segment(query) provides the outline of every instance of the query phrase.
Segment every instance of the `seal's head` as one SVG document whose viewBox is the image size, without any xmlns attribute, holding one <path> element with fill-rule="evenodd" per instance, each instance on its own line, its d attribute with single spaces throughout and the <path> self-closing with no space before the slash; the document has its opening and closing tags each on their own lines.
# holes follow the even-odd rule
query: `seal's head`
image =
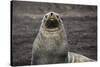
<svg viewBox="0 0 100 67">
<path fill-rule="evenodd" d="M 58 14 L 54 12 L 50 12 L 46 14 L 43 18 L 42 23 L 42 27 L 46 30 L 50 32 L 54 32 L 59 30 L 60 28 L 61 30 L 62 22 L 62 21 L 59 15 L 60 14 Z"/>
</svg>

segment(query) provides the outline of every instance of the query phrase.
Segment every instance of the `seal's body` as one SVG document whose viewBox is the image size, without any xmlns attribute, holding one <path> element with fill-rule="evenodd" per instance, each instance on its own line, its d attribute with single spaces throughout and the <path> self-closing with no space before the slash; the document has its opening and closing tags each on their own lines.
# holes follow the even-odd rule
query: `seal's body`
<svg viewBox="0 0 100 67">
<path fill-rule="evenodd" d="M 63 24 L 63 23 L 60 17 L 57 13 L 53 12 L 50 12 L 48 13 L 43 17 L 42 24 L 41 24 L 39 32 L 33 44 L 32 56 L 32 60 L 31 64 L 51 64 L 60 63 L 75 62 L 79 61 L 78 57 L 76 61 L 75 59 L 74 61 L 75 57 L 73 59 L 73 56 L 77 56 L 78 55 L 70 52 L 68 52 L 68 47 L 67 38 Z M 86 59 L 88 59 L 87 57 Z M 78 56 L 79 58 L 79 55 Z"/>
<path fill-rule="evenodd" d="M 74 63 L 87 62 L 92 62 L 95 61 L 87 57 L 76 53 L 70 52 L 68 52 L 68 63 Z"/>
</svg>

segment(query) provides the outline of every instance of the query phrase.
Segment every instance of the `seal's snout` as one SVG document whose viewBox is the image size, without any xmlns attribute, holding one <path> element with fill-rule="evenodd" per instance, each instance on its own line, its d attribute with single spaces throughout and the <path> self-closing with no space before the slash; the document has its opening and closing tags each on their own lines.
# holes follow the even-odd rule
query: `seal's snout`
<svg viewBox="0 0 100 67">
<path fill-rule="evenodd" d="M 52 12 L 48 14 L 48 18 L 45 25 L 47 27 L 45 28 L 52 29 L 59 27 L 59 22 L 57 17 L 56 14 L 55 14 Z"/>
</svg>

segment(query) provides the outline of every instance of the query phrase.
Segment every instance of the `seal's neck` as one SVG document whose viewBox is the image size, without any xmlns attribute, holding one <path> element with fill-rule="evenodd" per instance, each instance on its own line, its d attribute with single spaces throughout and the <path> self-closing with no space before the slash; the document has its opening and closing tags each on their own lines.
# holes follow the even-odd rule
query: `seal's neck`
<svg viewBox="0 0 100 67">
<path fill-rule="evenodd" d="M 38 50 L 35 52 L 38 52 L 39 55 L 36 55 L 37 60 L 36 58 L 35 63 L 38 64 L 51 64 L 60 63 L 64 63 L 68 62 L 67 56 L 68 54 L 67 55 L 68 49 L 67 51 L 68 46 L 67 42 L 66 37 L 63 36 L 67 34 L 62 33 L 64 32 L 60 32 L 55 34 L 49 33 L 46 35 L 46 33 L 42 34 L 44 33 L 39 33 L 38 37 L 39 35 L 38 39 L 39 37 L 39 41 L 37 42 L 39 42 L 38 46 L 39 46 Z"/>
</svg>

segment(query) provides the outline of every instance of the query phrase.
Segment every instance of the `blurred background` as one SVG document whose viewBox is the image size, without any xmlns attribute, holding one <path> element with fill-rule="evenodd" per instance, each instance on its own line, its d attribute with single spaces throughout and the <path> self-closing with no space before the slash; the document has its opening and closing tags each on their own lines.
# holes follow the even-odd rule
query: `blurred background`
<svg viewBox="0 0 100 67">
<path fill-rule="evenodd" d="M 17 1 L 12 1 L 11 4 L 11 26 L 12 30 L 11 35 L 12 39 L 11 40 L 11 64 L 14 65 L 30 65 L 31 61 L 32 50 L 32 46 L 35 38 L 36 37 L 40 27 L 41 21 L 44 15 L 49 12 L 52 11 L 59 13 L 63 21 L 66 32 L 69 45 L 69 51 L 81 54 L 95 60 L 97 60 L 97 6 L 87 5 L 82 5 L 66 4 L 48 3 L 33 2 Z"/>
</svg>

